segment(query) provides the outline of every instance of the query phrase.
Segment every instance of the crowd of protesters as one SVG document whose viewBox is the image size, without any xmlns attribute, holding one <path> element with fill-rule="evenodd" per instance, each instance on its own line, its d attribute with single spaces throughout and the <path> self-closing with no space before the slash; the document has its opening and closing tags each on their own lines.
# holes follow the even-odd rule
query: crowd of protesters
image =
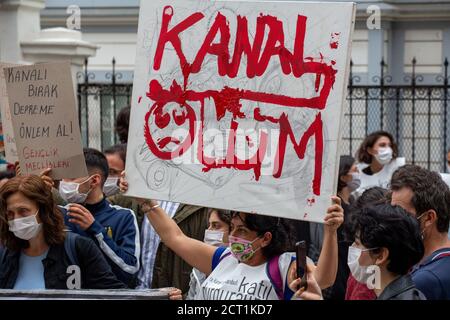
<svg viewBox="0 0 450 320">
<path fill-rule="evenodd" d="M 362 143 L 354 159 L 351 155 L 341 155 L 336 195 L 331 198 L 323 223 L 305 223 L 299 232 L 291 221 L 282 218 L 202 207 L 172 202 L 128 197 L 123 194 L 128 188 L 125 169 L 128 130 L 130 109 L 126 108 L 118 116 L 115 128 L 121 143 L 102 152 L 87 148 L 83 150 L 89 176 L 53 181 L 50 169 L 38 175 L 21 175 L 19 162 L 14 170 L 1 173 L 0 190 L 0 288 L 22 290 L 67 289 L 140 289 L 171 287 L 170 299 L 241 300 L 301 299 L 308 300 L 332 299 L 337 300 L 425 300 L 450 299 L 450 241 L 448 236 L 450 216 L 450 190 L 440 174 L 421 167 L 405 163 L 391 134 L 381 131 L 371 133 Z M 307 238 L 308 250 L 307 266 L 304 275 L 308 285 L 299 289 L 301 279 L 297 277 L 294 248 L 295 241 Z M 80 277 L 74 280 L 70 267 L 77 265 Z"/>
</svg>

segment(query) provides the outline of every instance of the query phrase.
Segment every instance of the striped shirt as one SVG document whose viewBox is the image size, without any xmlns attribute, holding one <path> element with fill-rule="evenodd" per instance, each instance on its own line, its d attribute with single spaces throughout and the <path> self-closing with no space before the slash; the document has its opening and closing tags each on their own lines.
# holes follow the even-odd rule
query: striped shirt
<svg viewBox="0 0 450 320">
<path fill-rule="evenodd" d="M 144 217 L 141 229 L 141 245 L 142 249 L 141 254 L 141 268 L 138 273 L 138 289 L 144 289 L 151 288 L 153 274 L 153 270 L 155 262 L 157 250 L 160 242 L 160 238 L 156 232 L 153 227 L 149 222 L 146 216 Z M 166 201 L 158 201 L 161 208 L 167 213 L 169 217 L 173 218 L 175 214 L 178 209 L 180 204 L 178 203 Z"/>
</svg>

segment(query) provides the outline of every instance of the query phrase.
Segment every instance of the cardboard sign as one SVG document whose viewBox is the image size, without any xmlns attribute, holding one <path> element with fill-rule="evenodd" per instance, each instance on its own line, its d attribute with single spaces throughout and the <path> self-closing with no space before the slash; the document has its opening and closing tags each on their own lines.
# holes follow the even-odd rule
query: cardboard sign
<svg viewBox="0 0 450 320">
<path fill-rule="evenodd" d="M 82 148 L 76 103 L 72 81 L 70 62 L 56 62 L 39 64 L 21 67 L 5 68 L 4 73 L 9 102 L 11 117 L 22 174 L 38 174 L 47 168 L 52 168 L 52 177 L 56 179 L 81 177 L 88 175 Z"/>
<path fill-rule="evenodd" d="M 342 117 L 348 77 L 352 33 L 354 26 L 355 5 L 351 3 L 275 2 L 154 0 L 141 2 L 137 55 L 127 157 L 127 177 L 130 184 L 129 195 L 304 220 L 322 222 L 336 190 Z"/>
<path fill-rule="evenodd" d="M 6 161 L 10 163 L 15 163 L 18 159 L 16 146 L 10 112 L 9 105 L 8 96 L 7 94 L 3 68 L 19 66 L 15 64 L 4 63 L 0 63 L 0 105 L 1 119 L 3 134 L 4 149 Z"/>
</svg>

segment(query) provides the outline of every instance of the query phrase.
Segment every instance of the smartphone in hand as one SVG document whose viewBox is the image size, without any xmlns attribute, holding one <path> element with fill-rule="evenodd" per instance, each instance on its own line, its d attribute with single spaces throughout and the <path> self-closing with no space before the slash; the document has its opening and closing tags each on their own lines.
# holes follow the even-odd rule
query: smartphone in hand
<svg viewBox="0 0 450 320">
<path fill-rule="evenodd" d="M 305 290 L 307 290 L 307 282 L 306 261 L 306 250 L 307 250 L 305 241 L 301 241 L 296 243 L 295 248 L 296 246 L 296 264 L 297 278 L 301 278 L 301 282 L 297 289 L 298 290 L 304 287 Z"/>
</svg>

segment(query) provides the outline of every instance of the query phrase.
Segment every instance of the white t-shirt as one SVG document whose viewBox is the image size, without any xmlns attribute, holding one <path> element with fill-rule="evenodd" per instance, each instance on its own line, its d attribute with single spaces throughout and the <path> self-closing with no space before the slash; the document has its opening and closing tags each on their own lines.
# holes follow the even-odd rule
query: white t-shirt
<svg viewBox="0 0 450 320">
<path fill-rule="evenodd" d="M 222 253 L 223 258 L 206 280 L 202 283 L 201 290 L 197 292 L 196 300 L 279 300 L 277 295 L 266 272 L 267 262 L 258 266 L 250 266 L 244 263 L 239 263 L 235 257 L 229 253 L 229 248 Z M 283 253 L 279 258 L 279 267 L 284 289 L 286 284 L 288 270 L 295 253 L 291 252 Z M 313 263 L 309 258 L 307 263 Z"/>
<path fill-rule="evenodd" d="M 388 164 L 383 166 L 382 170 L 372 175 L 368 175 L 363 172 L 363 169 L 367 168 L 369 165 L 365 163 L 360 163 L 356 165 L 360 173 L 361 184 L 359 188 L 355 191 L 355 195 L 359 196 L 366 190 L 373 187 L 377 187 L 388 188 L 391 180 L 392 175 L 396 169 L 404 165 L 405 165 L 405 158 L 401 157 L 393 160 Z"/>
</svg>

